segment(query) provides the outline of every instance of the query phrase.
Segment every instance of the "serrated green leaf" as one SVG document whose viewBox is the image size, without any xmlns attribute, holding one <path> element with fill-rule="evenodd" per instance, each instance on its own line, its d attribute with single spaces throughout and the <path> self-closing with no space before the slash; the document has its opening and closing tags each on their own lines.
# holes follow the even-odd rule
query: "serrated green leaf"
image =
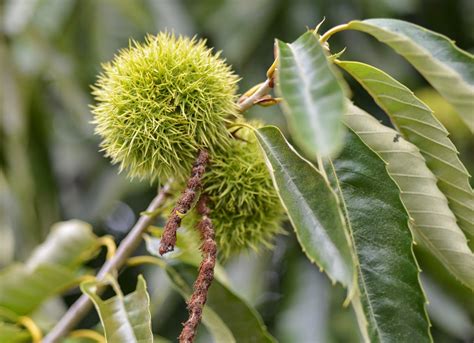
<svg viewBox="0 0 474 343">
<path fill-rule="evenodd" d="M 74 283 L 78 276 L 72 271 L 60 265 L 56 265 L 42 264 L 32 270 L 24 265 L 16 264 L 3 269 L 0 273 L 0 308 L 5 308 L 19 315 L 25 315 L 30 313 L 36 309 L 40 304 L 48 298 L 59 293 L 66 288 Z"/>
<path fill-rule="evenodd" d="M 0 342 L 5 343 L 25 343 L 31 340 L 30 335 L 28 331 L 22 328 L 15 324 L 6 323 L 0 322 Z"/>
<path fill-rule="evenodd" d="M 81 284 L 81 290 L 90 297 L 100 317 L 106 339 L 108 342 L 121 343 L 140 343 L 153 342 L 153 337 L 151 327 L 150 301 L 146 288 L 146 283 L 143 277 L 140 275 L 137 282 L 136 290 L 128 295 L 124 296 L 117 282 L 111 277 L 107 279 L 111 284 L 116 294 L 115 296 L 106 300 L 102 300 L 96 293 L 96 289 L 103 284 L 97 281 L 89 281 Z"/>
<path fill-rule="evenodd" d="M 54 224 L 45 242 L 40 245 L 35 249 L 26 263 L 29 268 L 34 268 L 44 263 L 60 265 L 69 268 L 74 268 L 90 258 L 98 249 L 97 237 L 93 234 L 91 225 L 79 220 L 71 220 Z"/>
<path fill-rule="evenodd" d="M 341 119 L 345 109 L 344 93 L 337 74 L 328 61 L 323 48 L 315 34 L 309 31 L 290 44 L 278 41 L 278 54 L 279 58 L 278 77 L 278 89 L 283 99 L 283 108 L 288 120 L 290 129 L 297 144 L 310 156 L 314 157 L 318 154 L 323 156 L 332 154 L 339 148 L 343 138 L 344 130 Z"/>
<path fill-rule="evenodd" d="M 447 200 L 443 193 L 437 187 L 436 178 L 426 165 L 423 157 L 416 146 L 401 137 L 398 132 L 381 124 L 374 118 L 356 106 L 351 105 L 343 121 L 361 138 L 363 142 L 380 155 L 383 160 L 388 163 L 387 168 L 389 174 L 400 188 L 402 201 L 411 217 L 414 221 L 411 227 L 416 241 L 421 244 L 437 257 L 450 272 L 470 288 L 474 290 L 474 256 L 468 247 L 466 238 L 456 222 L 456 218 L 449 208 Z"/>
<path fill-rule="evenodd" d="M 403 136 L 417 146 L 423 155 L 428 166 L 439 180 L 438 184 L 439 188 L 448 198 L 449 206 L 455 215 L 460 227 L 474 238 L 474 197 L 472 189 L 469 183 L 469 174 L 459 158 L 456 148 L 449 138 L 448 133 L 442 124 L 438 121 L 429 107 L 420 100 L 406 87 L 379 69 L 359 62 L 350 62 L 344 61 L 337 64 L 351 74 L 371 95 L 377 103 L 388 115 Z"/>
<path fill-rule="evenodd" d="M 361 21 L 351 21 L 347 28 L 366 32 L 392 48 L 399 54 L 406 58 L 440 93 L 444 98 L 454 106 L 472 132 L 474 132 L 474 56 L 458 48 L 453 41 L 442 35 L 413 24 L 399 20 L 391 19 L 370 19 Z"/>
<path fill-rule="evenodd" d="M 412 238 L 408 225 L 408 217 L 399 197 L 399 189 L 387 173 L 386 166 L 379 156 L 367 147 L 356 134 L 349 130 L 344 147 L 340 155 L 332 163 L 328 161 L 328 172 L 340 196 L 346 210 L 347 220 L 351 229 L 355 250 L 358 258 L 359 282 L 360 294 L 352 300 L 365 339 L 374 342 L 430 342 L 429 324 L 425 309 L 425 298 L 419 282 L 419 269 L 412 250 Z"/>
<path fill-rule="evenodd" d="M 288 143 L 277 127 L 267 126 L 256 130 L 256 136 L 265 156 L 269 170 L 280 198 L 296 233 L 299 242 L 308 258 L 326 272 L 333 282 L 338 282 L 351 290 L 356 281 L 356 277 L 352 250 L 349 237 L 338 201 L 337 196 L 333 191 L 324 176 L 309 162 L 303 159 Z"/>
</svg>

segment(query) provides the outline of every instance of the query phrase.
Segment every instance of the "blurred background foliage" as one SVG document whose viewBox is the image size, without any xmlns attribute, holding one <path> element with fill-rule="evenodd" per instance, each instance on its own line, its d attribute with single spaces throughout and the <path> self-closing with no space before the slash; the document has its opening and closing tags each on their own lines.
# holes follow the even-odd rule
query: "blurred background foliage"
<svg viewBox="0 0 474 343">
<path fill-rule="evenodd" d="M 474 45 L 474 2 L 469 0 L 137 0 L 2 0 L 0 7 L 0 268 L 16 260 L 24 260 L 35 246 L 44 239 L 53 223 L 72 218 L 78 218 L 93 224 L 97 235 L 112 234 L 119 243 L 156 191 L 156 185 L 128 180 L 98 152 L 98 138 L 93 135 L 89 105 L 93 102 L 90 91 L 103 62 L 110 60 L 118 50 L 128 46 L 130 39 L 142 41 L 145 34 L 167 29 L 182 34 L 208 38 L 208 45 L 220 50 L 241 77 L 241 92 L 264 79 L 266 68 L 273 62 L 273 38 L 291 41 L 326 17 L 322 30 L 353 19 L 388 17 L 407 20 L 449 36 L 462 48 L 472 52 Z M 282 342 L 358 342 L 358 332 L 351 309 L 342 309 L 344 290 L 331 286 L 327 278 L 306 260 L 288 225 L 288 235 L 277 238 L 275 251 L 243 254 L 231 260 L 226 266 L 233 288 L 258 309 L 272 333 Z M 347 46 L 345 59 L 358 59 L 384 69 L 412 89 L 431 106 L 450 132 L 470 173 L 474 166 L 474 139 L 448 104 L 443 101 L 409 65 L 389 49 L 361 33 L 348 32 L 336 35 L 330 42 L 334 53 Z M 416 250 L 422 269 L 423 283 L 430 302 L 429 308 L 436 342 L 473 342 L 474 295 L 452 279 L 432 257 L 422 251 Z M 153 328 L 163 337 L 175 339 L 186 316 L 184 302 L 172 289 L 161 272 L 151 269 L 123 271 L 120 280 L 125 290 L 133 290 L 138 272 L 146 273 L 152 298 Z M 248 115 L 286 128 L 279 108 L 252 109 Z M 356 102 L 388 123 L 374 103 L 355 83 L 350 81 Z M 47 317 L 54 320 L 64 311 L 64 305 L 56 302 L 48 305 Z M 85 327 L 97 324 L 97 317 L 91 313 L 80 325 Z M 66 303 L 70 303 L 79 295 L 76 289 L 65 296 Z M 91 266 L 101 265 L 101 255 Z"/>
</svg>

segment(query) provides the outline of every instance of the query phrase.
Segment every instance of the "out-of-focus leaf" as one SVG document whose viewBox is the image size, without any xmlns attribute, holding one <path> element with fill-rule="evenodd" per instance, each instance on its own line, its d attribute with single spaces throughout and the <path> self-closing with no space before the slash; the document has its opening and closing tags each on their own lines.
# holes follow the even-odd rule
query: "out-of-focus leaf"
<svg viewBox="0 0 474 343">
<path fill-rule="evenodd" d="M 278 313 L 276 325 L 279 341 L 284 343 L 297 342 L 326 342 L 328 334 L 329 314 L 331 288 L 329 283 L 323 274 L 319 273 L 316 268 L 311 268 L 308 261 L 303 259 L 299 259 L 293 263 L 289 263 L 288 270 L 285 271 L 284 287 L 281 292 L 285 295 L 282 301 L 282 309 Z M 340 303 L 336 305 L 339 310 Z"/>
<path fill-rule="evenodd" d="M 0 308 L 6 308 L 20 315 L 29 314 L 39 306 L 43 301 L 52 296 L 57 294 L 69 286 L 71 286 L 77 278 L 77 275 L 72 271 L 62 266 L 58 265 L 41 264 L 34 269 L 30 269 L 23 265 L 12 265 L 4 269 L 0 273 Z"/>
<path fill-rule="evenodd" d="M 339 282 L 347 288 L 352 289 L 356 281 L 355 265 L 351 243 L 337 196 L 331 188 L 324 176 L 309 162 L 303 159 L 288 143 L 277 127 L 267 126 L 257 130 L 256 135 L 263 152 L 276 189 L 291 221 L 303 250 L 309 259 L 327 273 L 333 282 Z"/>
<path fill-rule="evenodd" d="M 27 343 L 30 339 L 30 335 L 28 331 L 19 327 L 18 325 L 7 323 L 0 322 L 0 342 L 5 343 Z"/>
<path fill-rule="evenodd" d="M 209 290 L 208 299 L 203 311 L 203 322 L 216 342 L 274 342 L 273 338 L 268 332 L 258 312 L 249 305 L 241 298 L 229 288 L 226 282 L 222 282 L 217 276 Z M 164 259 L 157 257 L 153 257 L 149 262 L 157 265 L 161 268 L 165 269 L 173 285 L 186 300 L 191 296 L 193 283 L 196 278 L 196 266 L 188 263 L 176 264 L 167 263 L 168 259 Z M 148 243 L 147 247 L 152 255 L 157 255 L 157 251 L 152 244 Z"/>
<path fill-rule="evenodd" d="M 205 307 L 209 308 L 226 327 L 233 337 L 235 342 L 275 342 L 274 338 L 269 334 L 258 312 L 248 304 L 230 289 L 215 279 L 209 291 L 207 302 Z M 186 297 L 190 296 L 193 283 L 197 276 L 196 269 L 194 266 L 184 264 L 175 266 L 167 265 L 166 270 L 171 279 L 174 283 Z M 217 343 L 221 341 L 216 339 Z"/>
<path fill-rule="evenodd" d="M 90 226 L 86 223 L 75 220 L 58 223 L 43 244 L 37 247 L 25 264 L 12 265 L 0 271 L 0 306 L 20 315 L 29 314 L 48 298 L 59 293 L 69 286 L 73 285 L 78 277 L 78 270 L 82 263 L 91 258 L 100 246 L 97 241 L 97 237 L 93 234 Z"/>
<path fill-rule="evenodd" d="M 93 339 L 82 337 L 65 337 L 61 343 L 97 343 L 97 341 Z"/>
<path fill-rule="evenodd" d="M 419 280 L 419 269 L 412 250 L 412 238 L 408 225 L 408 217 L 399 197 L 399 189 L 387 173 L 386 166 L 377 154 L 368 148 L 355 133 L 349 130 L 344 147 L 339 157 L 332 162 L 328 161 L 327 169 L 332 182 L 336 188 L 346 210 L 347 220 L 351 229 L 355 250 L 358 256 L 359 284 L 360 293 L 351 299 L 365 340 L 372 342 L 430 342 L 429 323 L 424 306 L 426 301 Z"/>
<path fill-rule="evenodd" d="M 192 265 L 196 267 L 200 265 L 202 257 L 197 243 L 199 240 L 199 236 L 193 232 L 188 231 L 184 232 L 177 232 L 177 241 L 174 251 L 166 254 L 165 259 L 170 260 L 178 260 L 184 263 Z M 144 239 L 148 250 L 151 254 L 157 257 L 162 257 L 158 253 L 163 230 L 162 228 L 154 227 L 150 227 L 149 230 L 150 235 L 144 235 Z M 217 262 L 214 269 L 214 277 L 218 279 L 222 283 L 229 286 L 229 282 L 225 270 L 221 264 Z"/>
<path fill-rule="evenodd" d="M 139 343 L 153 342 L 153 337 L 151 327 L 150 300 L 146 288 L 146 283 L 143 277 L 139 275 L 136 289 L 134 292 L 124 296 L 117 282 L 112 278 L 108 279 L 117 295 L 106 300 L 102 300 L 96 293 L 96 289 L 102 284 L 96 281 L 88 281 L 81 284 L 81 290 L 90 297 L 96 308 L 101 320 L 105 335 L 107 341 L 117 343 Z"/>
<path fill-rule="evenodd" d="M 332 154 L 340 147 L 343 138 L 344 130 L 341 120 L 345 110 L 344 92 L 337 74 L 328 61 L 324 49 L 313 32 L 308 31 L 291 44 L 278 41 L 279 66 L 278 71 L 278 88 L 283 98 L 283 108 L 287 117 L 295 141 L 306 153 L 313 158 L 318 154 L 325 156 Z"/>
<path fill-rule="evenodd" d="M 61 222 L 54 225 L 45 242 L 36 248 L 26 263 L 29 269 L 33 269 L 44 263 L 60 265 L 70 269 L 75 268 L 82 263 L 91 258 L 98 249 L 97 237 L 93 234 L 91 225 L 79 220 L 71 220 L 69 221 Z"/>
<path fill-rule="evenodd" d="M 382 125 L 374 118 L 367 113 L 355 106 L 351 105 L 344 119 L 345 123 L 361 138 L 363 142 L 380 155 L 387 164 L 387 171 L 397 184 L 401 191 L 401 199 L 411 217 L 414 221 L 411 226 L 416 241 L 420 243 L 438 258 L 449 271 L 470 288 L 474 288 L 474 256 L 468 247 L 466 237 L 457 225 L 456 220 L 448 206 L 447 199 L 437 186 L 437 179 L 426 165 L 422 155 L 414 145 L 399 136 L 398 132 Z"/>
<path fill-rule="evenodd" d="M 458 48 L 452 40 L 440 34 L 436 33 L 414 24 L 394 19 L 370 19 L 361 21 L 351 21 L 347 28 L 366 32 L 392 48 L 399 54 L 406 58 L 458 111 L 470 129 L 474 133 L 474 59 L 473 55 Z"/>
<path fill-rule="evenodd" d="M 438 326 L 442 328 L 453 336 L 465 342 L 467 342 L 474 337 L 474 324 L 465 308 L 448 294 L 441 289 L 435 282 L 427 277 L 423 277 L 422 282 L 428 298 L 429 303 L 428 308 L 428 312 L 433 321 Z"/>
<path fill-rule="evenodd" d="M 469 175 L 465 167 L 459 159 L 457 149 L 448 137 L 448 133 L 444 127 L 436 118 L 429 107 L 420 100 L 406 87 L 382 71 L 369 65 L 357 62 L 348 62 L 344 61 L 337 64 L 347 71 L 367 90 L 377 103 L 390 117 L 403 136 L 417 146 L 425 158 L 427 164 L 439 180 L 438 186 L 448 199 L 449 205 L 456 217 L 461 228 L 474 237 L 474 195 L 469 182 Z"/>
<path fill-rule="evenodd" d="M 259 0 L 247 1 L 243 3 L 240 1 L 212 1 L 191 2 L 186 4 L 186 9 L 191 9 L 191 13 L 196 21 L 205 32 L 213 32 L 212 38 L 217 49 L 222 49 L 224 55 L 233 63 L 243 63 L 253 56 L 260 44 L 264 41 L 263 37 L 266 33 L 268 29 L 279 10 L 280 5 L 271 0 Z"/>
</svg>

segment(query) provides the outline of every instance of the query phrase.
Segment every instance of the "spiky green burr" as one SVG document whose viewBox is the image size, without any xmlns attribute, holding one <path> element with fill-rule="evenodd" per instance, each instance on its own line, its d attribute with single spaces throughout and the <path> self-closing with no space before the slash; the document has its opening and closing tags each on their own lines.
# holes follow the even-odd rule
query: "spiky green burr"
<svg viewBox="0 0 474 343">
<path fill-rule="evenodd" d="M 208 206 L 211 210 L 210 217 L 214 226 L 217 245 L 220 256 L 225 259 L 234 254 L 249 248 L 257 250 L 262 246 L 271 247 L 275 235 L 282 232 L 282 222 L 285 217 L 283 209 L 252 129 L 240 126 L 235 126 L 230 129 L 234 137 L 226 149 L 219 149 L 211 157 L 211 161 L 203 180 L 203 191 L 208 197 Z M 190 229 L 197 223 L 198 217 L 195 213 L 192 213 L 183 220 L 183 225 Z M 253 126 L 262 126 L 257 122 L 252 122 Z"/>
<path fill-rule="evenodd" d="M 104 70 L 93 89 L 93 93 L 97 102 L 93 108 L 95 131 L 102 139 L 101 147 L 107 156 L 131 177 L 152 180 L 163 180 L 173 177 L 179 179 L 186 178 L 199 149 L 205 148 L 212 154 L 217 149 L 225 149 L 229 144 L 229 135 L 225 127 L 225 118 L 237 114 L 237 109 L 235 103 L 238 78 L 224 60 L 205 46 L 205 41 L 175 35 L 168 33 L 161 33 L 156 36 L 147 36 L 144 43 L 133 42 L 130 47 L 119 52 L 112 61 L 103 65 Z"/>
</svg>

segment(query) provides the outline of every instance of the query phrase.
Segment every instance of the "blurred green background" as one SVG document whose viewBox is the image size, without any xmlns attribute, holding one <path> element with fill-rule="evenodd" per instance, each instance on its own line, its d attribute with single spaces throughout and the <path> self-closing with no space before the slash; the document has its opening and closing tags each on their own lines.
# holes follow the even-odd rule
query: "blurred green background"
<svg viewBox="0 0 474 343">
<path fill-rule="evenodd" d="M 461 48 L 474 52 L 474 2 L 469 0 L 203 0 L 2 0 L 0 7 L 0 267 L 28 256 L 34 246 L 44 239 L 53 223 L 76 217 L 93 224 L 97 234 L 112 234 L 119 242 L 155 193 L 156 186 L 128 180 L 98 152 L 98 138 L 94 136 L 89 106 L 92 102 L 90 88 L 101 68 L 100 64 L 111 59 L 118 50 L 128 46 L 130 39 L 142 41 L 145 34 L 167 29 L 179 33 L 208 38 L 208 45 L 220 50 L 241 77 L 241 92 L 264 79 L 266 70 L 273 60 L 273 38 L 291 41 L 326 17 L 322 31 L 353 19 L 388 17 L 407 20 L 444 34 L 455 40 Z M 274 252 L 250 253 L 232 259 L 226 266 L 234 288 L 259 310 L 270 330 L 282 342 L 358 342 L 357 328 L 351 310 L 342 308 L 343 290 L 330 285 L 326 277 L 304 259 L 289 226 L 289 235 L 277 238 Z M 344 57 L 370 63 L 385 70 L 412 89 L 433 108 L 448 129 L 471 175 L 474 165 L 474 139 L 452 110 L 407 63 L 387 48 L 361 33 L 344 32 L 336 35 L 330 41 L 332 52 L 348 47 Z M 423 272 L 423 283 L 431 303 L 429 307 L 436 342 L 473 342 L 474 295 L 455 282 L 432 257 L 421 251 L 417 252 Z M 186 315 L 184 304 L 159 272 L 143 269 L 148 274 L 154 313 L 154 330 L 162 336 L 174 340 Z M 274 107 L 250 110 L 249 115 L 286 128 L 280 110 Z M 349 80 L 356 102 L 387 123 L 382 113 L 360 88 Z M 134 288 L 137 271 L 126 270 L 120 278 L 125 290 Z M 83 321 L 82 326 L 94 325 L 98 318 L 93 313 Z M 68 304 L 78 296 L 78 290 L 65 296 Z M 60 316 L 64 309 L 54 309 L 51 316 Z M 100 257 L 92 266 L 101 264 Z"/>
</svg>

